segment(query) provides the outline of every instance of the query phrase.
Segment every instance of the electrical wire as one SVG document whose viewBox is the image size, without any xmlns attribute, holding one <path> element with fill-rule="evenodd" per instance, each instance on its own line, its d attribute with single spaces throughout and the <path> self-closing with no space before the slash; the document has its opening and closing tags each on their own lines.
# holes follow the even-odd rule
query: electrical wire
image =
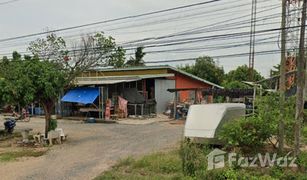
<svg viewBox="0 0 307 180">
<path fill-rule="evenodd" d="M 50 31 L 46 32 L 42 32 L 30 34 L 19 36 L 2 39 L 0 39 L 0 42 L 10 41 L 13 40 L 26 38 L 36 36 L 52 33 L 69 30 L 74 29 L 76 29 L 84 27 L 91 26 L 99 24 L 105 24 L 105 23 L 117 21 L 131 19 L 139 17 L 162 13 L 182 9 L 198 6 L 208 4 L 217 2 L 223 0 L 208 0 L 208 1 L 181 6 L 176 7 L 172 8 L 164 9 L 165 10 L 154 11 L 146 13 L 135 15 L 128 16 L 102 21 L 80 25 L 57 29 Z"/>
<path fill-rule="evenodd" d="M 21 1 L 19 0 L 8 0 L 10 1 L 0 2 L 0 5 L 5 5 L 17 2 L 17 1 Z"/>
</svg>

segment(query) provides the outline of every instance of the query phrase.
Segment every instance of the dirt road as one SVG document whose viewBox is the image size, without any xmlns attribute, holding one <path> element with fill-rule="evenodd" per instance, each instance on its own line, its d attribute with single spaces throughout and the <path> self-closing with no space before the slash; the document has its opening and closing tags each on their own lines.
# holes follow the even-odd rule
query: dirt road
<svg viewBox="0 0 307 180">
<path fill-rule="evenodd" d="M 61 145 L 54 145 L 46 155 L 36 158 L 23 159 L 15 162 L 0 163 L 0 176 L 2 180 L 7 179 L 57 179 L 57 180 L 64 179 L 92 179 L 115 164 L 117 160 L 130 156 L 138 156 L 157 151 L 174 146 L 182 139 L 183 125 L 171 125 L 167 123 L 156 123 L 145 125 L 100 124 L 83 124 L 79 122 L 67 121 L 59 121 L 57 126 L 64 129 L 68 136 L 68 141 Z M 33 128 L 35 132 L 43 132 L 45 122 L 41 119 L 32 119 L 30 123 L 18 123 L 16 128 Z M 0 123 L 3 129 L 3 119 Z"/>
</svg>

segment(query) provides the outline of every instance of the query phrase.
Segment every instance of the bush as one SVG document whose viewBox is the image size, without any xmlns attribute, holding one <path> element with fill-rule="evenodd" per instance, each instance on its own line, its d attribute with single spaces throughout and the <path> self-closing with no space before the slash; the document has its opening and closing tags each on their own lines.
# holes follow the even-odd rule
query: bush
<svg viewBox="0 0 307 180">
<path fill-rule="evenodd" d="M 219 138 L 225 142 L 227 146 L 232 147 L 238 146 L 242 148 L 243 151 L 258 150 L 263 147 L 266 142 L 278 134 L 278 125 L 281 118 L 280 107 L 280 100 L 278 94 L 273 94 L 262 97 L 259 97 L 255 103 L 256 111 L 254 115 L 249 117 L 239 119 L 231 122 L 223 126 Z M 293 134 L 294 117 L 295 107 L 294 98 L 290 98 L 285 102 L 283 103 L 285 108 L 284 109 L 283 117 L 285 122 L 285 138 L 288 144 L 291 145 L 293 141 Z M 276 145 L 272 143 L 274 146 Z"/>
<path fill-rule="evenodd" d="M 207 168 L 207 159 L 206 155 L 209 153 L 209 149 L 207 146 L 193 143 L 188 139 L 187 139 L 181 143 L 180 151 L 180 155 L 182 162 L 182 168 L 184 175 L 189 176 L 200 176 L 204 173 Z"/>
<path fill-rule="evenodd" d="M 301 152 L 297 159 L 297 163 L 300 168 L 302 168 L 303 171 L 307 171 L 307 152 Z"/>
<path fill-rule="evenodd" d="M 202 177 L 198 179 L 215 180 L 224 180 L 228 179 L 233 180 L 274 180 L 276 179 L 270 176 L 271 175 L 260 174 L 256 171 L 247 171 L 242 169 L 240 170 L 235 170 L 231 168 L 225 168 L 221 169 L 218 169 L 210 171 L 209 171 Z"/>
<path fill-rule="evenodd" d="M 57 120 L 53 119 L 52 118 L 49 122 L 49 130 L 47 131 L 55 130 L 57 127 Z"/>
<path fill-rule="evenodd" d="M 307 123 L 305 123 L 303 127 L 302 133 L 303 139 L 305 144 L 307 144 Z"/>
<path fill-rule="evenodd" d="M 239 119 L 225 125 L 224 126 L 220 134 L 220 139 L 225 142 L 228 147 L 233 147 L 238 146 L 242 148 L 243 152 L 251 152 L 249 151 L 254 150 L 256 151 L 263 147 L 266 140 L 272 136 L 271 132 L 269 128 L 267 128 L 266 122 L 262 121 L 257 118 L 252 116 L 253 117 L 243 118 Z"/>
</svg>

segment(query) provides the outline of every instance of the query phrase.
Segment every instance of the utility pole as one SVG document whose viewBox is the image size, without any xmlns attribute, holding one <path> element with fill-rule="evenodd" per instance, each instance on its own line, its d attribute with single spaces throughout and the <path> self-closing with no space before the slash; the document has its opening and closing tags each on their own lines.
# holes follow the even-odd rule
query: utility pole
<svg viewBox="0 0 307 180">
<path fill-rule="evenodd" d="M 299 49 L 299 53 L 297 65 L 297 85 L 296 100 L 296 104 L 295 125 L 295 147 L 294 152 L 296 156 L 300 153 L 300 144 L 301 126 L 304 119 L 304 98 L 305 78 L 305 38 L 306 12 L 307 0 L 303 0 L 303 8 L 301 22 L 300 38 Z"/>
<path fill-rule="evenodd" d="M 285 113 L 284 105 L 285 101 L 286 81 L 286 9 L 287 3 L 286 5 L 286 0 L 282 0 L 282 12 L 281 31 L 282 29 L 281 36 L 281 54 L 280 73 L 279 85 L 280 97 L 280 112 L 279 127 L 278 140 L 278 144 L 279 152 L 283 152 L 284 148 L 284 130 L 285 126 L 284 119 L 284 111 Z"/>
<path fill-rule="evenodd" d="M 249 81 L 253 82 L 254 80 L 254 70 L 255 52 L 255 38 L 256 24 L 257 6 L 257 0 L 252 0 L 251 20 L 250 38 L 250 42 L 249 59 Z"/>
</svg>

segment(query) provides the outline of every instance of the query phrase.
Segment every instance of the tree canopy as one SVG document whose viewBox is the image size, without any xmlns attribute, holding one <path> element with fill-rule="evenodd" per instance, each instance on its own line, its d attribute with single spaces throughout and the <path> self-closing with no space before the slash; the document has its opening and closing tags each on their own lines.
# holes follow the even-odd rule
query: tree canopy
<svg viewBox="0 0 307 180">
<path fill-rule="evenodd" d="M 13 52 L 12 57 L 13 57 L 11 61 L 9 61 L 6 57 L 2 59 L 1 64 L 0 72 L 1 80 L 0 84 L 1 94 L 0 96 L 3 102 L 10 104 L 18 105 L 23 106 L 27 105 L 33 98 L 33 90 L 32 86 L 28 87 L 25 85 L 30 83 L 30 81 L 29 77 L 27 77 L 23 68 L 26 62 L 22 61 L 21 55 L 16 52 Z"/>
<path fill-rule="evenodd" d="M 35 101 L 37 101 L 41 103 L 46 113 L 46 119 L 48 119 L 48 123 L 55 103 L 59 95 L 62 93 L 65 86 L 68 83 L 66 78 L 67 76 L 66 72 L 59 69 L 60 65 L 57 63 L 49 61 L 41 61 L 36 55 L 32 58 L 21 58 L 21 56 L 13 56 L 13 60 L 0 64 L 7 69 L 1 69 L 2 80 L 0 80 L 1 94 L 0 96 L 3 101 L 9 104 L 15 105 L 19 105 L 23 107 Z M 14 57 L 18 57 L 18 60 L 14 59 Z M 46 131 L 48 130 L 48 126 L 46 126 Z M 14 54 L 19 55 L 18 52 Z"/>
<path fill-rule="evenodd" d="M 203 56 L 196 59 L 196 63 L 192 65 L 186 65 L 178 68 L 201 78 L 220 85 L 223 81 L 224 76 L 224 72 L 223 68 L 218 66 L 211 57 L 207 56 Z"/>
<path fill-rule="evenodd" d="M 225 80 L 229 81 L 249 81 L 249 72 L 250 70 L 248 66 L 247 65 L 243 65 L 236 68 L 236 69 L 231 71 L 226 74 L 226 76 Z M 254 81 L 258 81 L 264 79 L 258 71 L 254 70 L 253 71 L 253 79 Z"/>
<path fill-rule="evenodd" d="M 144 47 L 137 47 L 136 51 L 135 52 L 135 57 L 129 57 L 131 58 L 127 61 L 126 66 L 145 66 L 145 63 L 143 59 L 146 54 L 144 51 L 143 53 Z"/>
<path fill-rule="evenodd" d="M 30 43 L 28 50 L 32 51 L 33 56 L 22 56 L 16 52 L 14 52 L 11 59 L 3 58 L 1 62 L 0 75 L 0 86 L 1 84 L 0 98 L 9 104 L 25 106 L 35 100 L 39 101 L 44 108 L 46 122 L 45 131 L 46 136 L 49 129 L 49 125 L 52 111 L 59 95 L 63 93 L 64 89 L 71 87 L 73 80 L 81 73 L 97 66 L 106 66 L 109 62 L 119 66 L 123 63 L 124 52 L 122 48 L 117 46 L 113 38 L 109 36 L 108 38 L 102 33 L 98 33 L 93 36 L 89 36 L 83 37 L 81 41 L 73 45 L 73 49 L 68 50 L 64 39 L 53 34 L 48 35 L 46 38 L 38 39 Z M 115 58 L 119 59 L 121 63 L 115 62 Z"/>
<path fill-rule="evenodd" d="M 232 70 L 225 75 L 225 78 L 223 84 L 224 87 L 230 89 L 234 89 L 236 88 L 245 89 L 249 87 L 241 81 L 249 81 L 249 72 L 250 70 L 248 66 L 247 65 L 243 65 L 238 67 L 234 70 Z M 259 81 L 263 79 L 264 79 L 258 71 L 254 70 L 253 71 L 253 80 L 255 81 Z"/>
<path fill-rule="evenodd" d="M 249 86 L 241 82 L 244 81 L 248 81 L 249 69 L 247 65 L 240 66 L 238 67 L 234 70 L 232 70 L 226 74 L 224 72 L 223 68 L 218 66 L 211 57 L 207 56 L 203 56 L 196 59 L 196 63 L 192 65 L 179 66 L 180 69 L 199 77 L 214 83 L 217 84 L 221 85 L 228 89 L 237 89 L 235 88 L 245 89 L 249 88 Z M 254 81 L 258 81 L 263 79 L 263 78 L 259 72 L 253 69 L 254 73 Z"/>
</svg>

